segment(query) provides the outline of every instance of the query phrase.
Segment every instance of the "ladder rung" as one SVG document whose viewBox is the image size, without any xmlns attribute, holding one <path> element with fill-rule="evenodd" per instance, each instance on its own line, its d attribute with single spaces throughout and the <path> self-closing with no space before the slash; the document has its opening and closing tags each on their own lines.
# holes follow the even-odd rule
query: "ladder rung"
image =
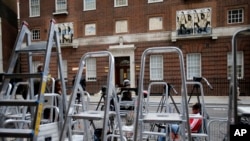
<svg viewBox="0 0 250 141">
<path fill-rule="evenodd" d="M 14 51 L 19 52 L 37 52 L 46 51 L 46 47 L 47 43 L 45 42 L 41 42 L 43 43 L 32 43 L 31 45 L 24 47 L 22 47 L 21 49 L 17 49 Z"/>
<path fill-rule="evenodd" d="M 29 129 L 12 129 L 4 128 L 0 128 L 0 137 L 17 137 L 26 138 L 30 138 L 34 136 L 34 134 L 33 130 Z"/>
<path fill-rule="evenodd" d="M 37 101 L 39 100 L 0 100 L 0 106 L 37 106 L 39 102 Z"/>
<path fill-rule="evenodd" d="M 42 73 L 17 73 L 9 74 L 5 73 L 7 74 L 3 74 L 4 78 L 41 78 L 42 77 Z"/>
</svg>

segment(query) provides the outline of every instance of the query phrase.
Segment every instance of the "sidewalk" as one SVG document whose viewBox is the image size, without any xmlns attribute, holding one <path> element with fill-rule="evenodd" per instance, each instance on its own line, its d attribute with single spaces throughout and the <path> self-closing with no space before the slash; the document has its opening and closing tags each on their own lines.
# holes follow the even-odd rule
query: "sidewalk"
<svg viewBox="0 0 250 141">
<path fill-rule="evenodd" d="M 204 100 L 206 105 L 228 105 L 229 100 L 228 98 L 230 97 L 226 96 L 204 96 Z M 250 96 L 240 96 L 238 102 L 239 105 L 250 105 Z M 96 95 L 91 95 L 91 102 L 99 102 L 101 95 L 99 94 L 94 94 Z M 160 102 L 162 96 L 151 96 L 150 98 L 150 102 Z M 181 96 L 173 96 L 173 98 L 176 104 L 182 103 L 181 102 Z M 198 101 L 197 98 L 197 96 L 192 96 L 189 103 L 194 103 Z M 189 97 L 189 95 L 187 98 L 188 101 Z M 200 96 L 200 100 L 201 102 L 201 98 Z M 170 102 L 172 102 L 171 100 L 170 98 Z"/>
</svg>

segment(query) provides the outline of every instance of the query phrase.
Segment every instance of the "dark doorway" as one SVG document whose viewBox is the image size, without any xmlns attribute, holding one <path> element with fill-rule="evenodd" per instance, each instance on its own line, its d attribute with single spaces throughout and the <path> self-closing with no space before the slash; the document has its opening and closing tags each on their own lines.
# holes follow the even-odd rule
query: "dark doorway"
<svg viewBox="0 0 250 141">
<path fill-rule="evenodd" d="M 130 81 L 130 57 L 115 57 L 115 84 L 119 86 L 120 87 L 124 86 L 123 85 L 123 80 L 125 79 L 129 79 Z"/>
</svg>

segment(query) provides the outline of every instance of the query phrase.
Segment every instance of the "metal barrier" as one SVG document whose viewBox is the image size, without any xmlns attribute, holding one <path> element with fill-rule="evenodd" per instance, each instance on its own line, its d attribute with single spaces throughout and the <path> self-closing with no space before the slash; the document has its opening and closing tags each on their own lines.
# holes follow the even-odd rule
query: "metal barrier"
<svg viewBox="0 0 250 141">
<path fill-rule="evenodd" d="M 214 119 L 209 121 L 207 127 L 208 125 L 208 141 L 225 141 L 228 136 L 227 133 L 227 119 Z"/>
</svg>

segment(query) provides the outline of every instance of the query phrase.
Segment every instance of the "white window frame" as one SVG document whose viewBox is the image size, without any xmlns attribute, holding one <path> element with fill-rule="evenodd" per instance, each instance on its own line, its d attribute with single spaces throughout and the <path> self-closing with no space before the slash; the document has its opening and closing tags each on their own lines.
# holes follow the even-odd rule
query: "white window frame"
<svg viewBox="0 0 250 141">
<path fill-rule="evenodd" d="M 30 17 L 36 17 L 40 16 L 40 0 L 29 0 L 29 5 Z"/>
<path fill-rule="evenodd" d="M 88 23 L 90 24 L 85 24 L 85 36 L 97 35 L 96 34 L 96 24 L 94 23 Z"/>
<path fill-rule="evenodd" d="M 87 59 L 86 60 L 86 66 L 85 64 L 86 68 L 86 81 L 96 81 L 96 75 L 97 77 L 96 73 L 97 75 L 96 68 L 96 58 L 89 58 Z"/>
<path fill-rule="evenodd" d="M 186 63 L 187 67 L 187 80 L 193 80 L 193 77 L 200 77 L 202 76 L 201 71 L 202 73 L 201 68 L 202 70 L 201 63 L 201 54 L 199 53 L 190 53 L 188 54 L 187 55 L 187 59 L 186 57 L 187 65 Z"/>
<path fill-rule="evenodd" d="M 227 14 L 228 14 L 227 18 L 227 22 L 228 24 L 232 24 L 243 23 L 244 21 L 244 9 L 242 8 L 238 8 L 240 9 L 234 9 L 228 10 Z"/>
<path fill-rule="evenodd" d="M 67 11 L 67 0 L 56 0 L 55 2 L 56 8 L 56 12 L 62 12 Z"/>
<path fill-rule="evenodd" d="M 152 3 L 163 2 L 163 0 L 148 0 L 148 3 Z"/>
<path fill-rule="evenodd" d="M 115 26 L 115 33 L 127 33 L 128 31 L 128 21 L 126 20 L 118 20 L 120 21 L 116 21 Z"/>
<path fill-rule="evenodd" d="M 151 55 L 150 58 L 150 80 L 163 80 L 163 56 L 161 55 Z"/>
<path fill-rule="evenodd" d="M 239 79 L 243 79 L 244 77 L 244 55 L 243 51 L 237 51 L 236 66 L 237 78 Z M 228 79 L 231 79 L 232 69 L 232 53 L 230 52 L 228 53 L 227 54 L 227 73 Z"/>
<path fill-rule="evenodd" d="M 87 11 L 92 10 L 96 10 L 96 0 L 83 0 L 83 7 L 84 9 L 82 10 Z"/>
<path fill-rule="evenodd" d="M 114 7 L 119 7 L 128 6 L 128 0 L 114 0 Z"/>
<path fill-rule="evenodd" d="M 40 29 L 32 29 L 31 32 L 32 40 L 40 40 L 41 38 L 41 33 Z"/>
<path fill-rule="evenodd" d="M 161 17 L 150 17 L 149 20 L 149 30 L 162 30 L 163 28 L 163 18 Z"/>
</svg>

